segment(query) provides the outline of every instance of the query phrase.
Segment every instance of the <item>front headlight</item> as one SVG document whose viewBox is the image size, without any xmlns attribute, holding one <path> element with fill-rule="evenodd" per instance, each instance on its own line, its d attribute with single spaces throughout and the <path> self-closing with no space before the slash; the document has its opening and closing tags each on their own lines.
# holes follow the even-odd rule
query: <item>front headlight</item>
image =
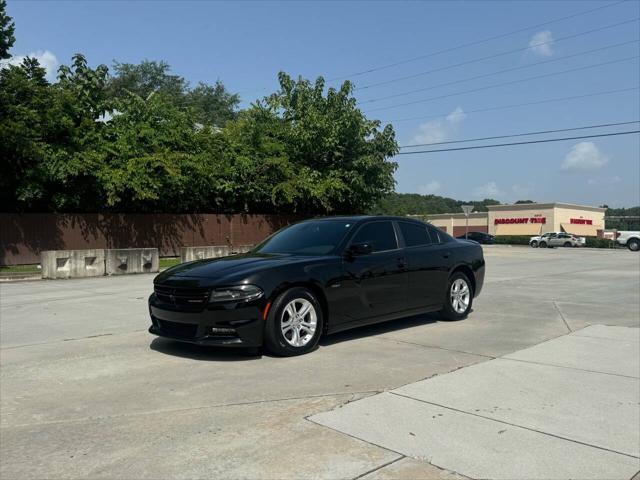
<svg viewBox="0 0 640 480">
<path fill-rule="evenodd" d="M 233 286 L 214 289 L 211 293 L 209 301 L 214 302 L 245 301 L 253 300 L 259 298 L 263 293 L 262 289 L 254 285 L 241 285 L 237 286 Z"/>
</svg>

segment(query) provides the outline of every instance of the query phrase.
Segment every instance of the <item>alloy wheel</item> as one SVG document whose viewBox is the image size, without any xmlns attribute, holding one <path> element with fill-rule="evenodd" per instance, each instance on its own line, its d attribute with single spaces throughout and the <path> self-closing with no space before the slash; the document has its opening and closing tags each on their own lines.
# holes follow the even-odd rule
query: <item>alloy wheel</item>
<svg viewBox="0 0 640 480">
<path fill-rule="evenodd" d="M 282 334 L 286 342 L 290 345 L 296 347 L 302 347 L 308 344 L 314 336 L 317 326 L 317 314 L 313 305 L 309 300 L 302 298 L 296 298 L 288 303 L 282 312 L 280 323 Z"/>
<path fill-rule="evenodd" d="M 453 309 L 456 313 L 460 314 L 464 313 L 467 309 L 469 305 L 470 297 L 470 290 L 468 285 L 466 281 L 462 278 L 458 278 L 451 284 L 450 295 L 450 299 L 451 305 Z"/>
</svg>

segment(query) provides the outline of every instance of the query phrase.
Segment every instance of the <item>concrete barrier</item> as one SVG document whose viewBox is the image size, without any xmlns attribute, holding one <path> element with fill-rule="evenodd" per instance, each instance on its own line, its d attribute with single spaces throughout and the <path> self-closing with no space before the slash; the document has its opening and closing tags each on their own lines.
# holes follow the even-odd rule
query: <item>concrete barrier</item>
<svg viewBox="0 0 640 480">
<path fill-rule="evenodd" d="M 85 250 L 68 250 L 46 251 L 41 252 L 42 278 L 52 279 L 71 278 L 79 278 L 101 276 L 105 275 L 105 251 L 101 249 L 89 249 Z"/>
<path fill-rule="evenodd" d="M 238 245 L 240 246 L 234 247 L 232 254 L 241 253 L 246 253 L 250 251 L 254 246 L 255 245 Z"/>
<path fill-rule="evenodd" d="M 157 248 L 132 248 L 130 249 L 111 249 L 105 250 L 105 273 L 108 275 L 116 275 L 140 273 L 151 273 L 159 271 L 159 254 Z"/>
<path fill-rule="evenodd" d="M 181 247 L 181 262 L 185 262 L 204 259 L 224 257 L 235 254 L 248 252 L 254 245 L 242 245 L 231 248 L 225 244 L 221 246 L 207 246 L 185 247 Z"/>
<path fill-rule="evenodd" d="M 185 262 L 213 258 L 229 256 L 231 254 L 231 250 L 229 246 L 223 245 L 225 246 L 206 246 L 184 247 L 181 248 L 181 262 Z"/>
</svg>

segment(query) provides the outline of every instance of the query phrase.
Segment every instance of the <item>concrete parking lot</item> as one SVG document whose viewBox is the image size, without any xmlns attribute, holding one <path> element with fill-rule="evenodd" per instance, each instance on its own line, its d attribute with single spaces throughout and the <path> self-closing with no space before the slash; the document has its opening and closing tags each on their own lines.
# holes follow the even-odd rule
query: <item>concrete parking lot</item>
<svg viewBox="0 0 640 480">
<path fill-rule="evenodd" d="M 639 399 L 640 255 L 624 250 L 556 249 L 493 246 L 486 248 L 487 274 L 484 290 L 468 320 L 442 323 L 436 315 L 415 317 L 338 334 L 324 339 L 316 352 L 297 358 L 247 357 L 240 351 L 199 348 L 149 336 L 146 299 L 151 290 L 152 275 L 0 284 L 0 478 L 325 478 L 329 479 L 454 478 L 550 478 L 579 478 L 586 471 L 610 478 L 630 478 L 640 469 L 637 430 Z M 487 434 L 482 423 L 449 419 L 452 409 L 481 421 L 509 422 L 506 433 Z M 393 425 L 410 426 L 419 443 L 407 444 L 404 431 L 390 431 Z M 536 378 L 525 403 L 520 396 L 526 387 L 518 378 Z M 535 470 L 536 458 L 547 458 L 556 468 Z M 432 424 L 445 409 L 448 424 Z M 563 456 L 577 465 L 573 470 L 561 466 Z"/>
</svg>

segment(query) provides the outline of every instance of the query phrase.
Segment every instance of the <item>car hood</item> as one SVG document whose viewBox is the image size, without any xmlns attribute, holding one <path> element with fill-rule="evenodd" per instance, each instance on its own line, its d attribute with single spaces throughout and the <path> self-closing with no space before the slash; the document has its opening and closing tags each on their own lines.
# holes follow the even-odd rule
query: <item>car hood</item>
<svg viewBox="0 0 640 480">
<path fill-rule="evenodd" d="M 175 280 L 191 278 L 206 278 L 210 280 L 220 280 L 232 276 L 239 276 L 252 274 L 262 270 L 294 263 L 307 262 L 319 259 L 319 256 L 310 256 L 283 254 L 272 254 L 248 253 L 225 257 L 201 260 L 180 264 L 168 269 L 157 276 L 153 283 L 161 283 L 168 280 Z"/>
</svg>

